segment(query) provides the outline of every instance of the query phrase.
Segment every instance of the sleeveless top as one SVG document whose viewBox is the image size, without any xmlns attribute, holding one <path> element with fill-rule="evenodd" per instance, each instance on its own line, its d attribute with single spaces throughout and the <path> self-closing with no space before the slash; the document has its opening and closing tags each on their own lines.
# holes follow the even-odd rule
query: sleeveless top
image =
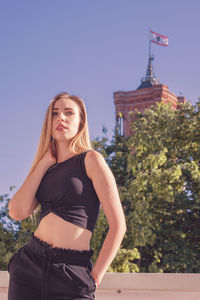
<svg viewBox="0 0 200 300">
<path fill-rule="evenodd" d="M 97 221 L 100 209 L 100 202 L 93 186 L 92 180 L 87 176 L 84 161 L 87 151 L 86 152 L 78 154 L 68 159 L 49 168 L 44 175 L 36 192 L 36 199 L 41 205 L 40 220 L 51 212 L 65 220 L 93 232 L 95 225 Z"/>
</svg>

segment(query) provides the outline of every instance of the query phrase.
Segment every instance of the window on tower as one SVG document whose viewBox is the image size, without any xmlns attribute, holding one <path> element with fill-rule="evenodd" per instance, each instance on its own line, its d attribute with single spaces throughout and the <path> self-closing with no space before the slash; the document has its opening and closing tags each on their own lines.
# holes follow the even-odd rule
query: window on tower
<svg viewBox="0 0 200 300">
<path fill-rule="evenodd" d="M 118 133 L 118 134 L 123 135 L 124 135 L 124 116 L 120 111 L 117 116 L 117 127 L 116 125 Z"/>
</svg>

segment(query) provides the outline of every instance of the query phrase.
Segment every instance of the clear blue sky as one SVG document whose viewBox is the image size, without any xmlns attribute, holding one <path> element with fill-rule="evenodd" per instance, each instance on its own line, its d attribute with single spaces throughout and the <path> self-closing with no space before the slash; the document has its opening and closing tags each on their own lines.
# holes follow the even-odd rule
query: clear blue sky
<svg viewBox="0 0 200 300">
<path fill-rule="evenodd" d="M 181 92 L 189 100 L 195 103 L 200 95 L 199 73 L 200 67 L 200 19 L 199 15 L 200 7 L 200 1 L 169 0 L 167 1 L 121 0 L 5 0 L 0 2 L 0 35 L 1 39 L 0 56 L 0 85 L 1 107 L 0 130 L 1 141 L 0 154 L 0 194 L 9 193 L 9 185 L 16 185 L 16 190 L 20 187 L 29 171 L 37 148 L 42 125 L 47 107 L 51 98 L 60 91 L 67 91 L 83 98 L 87 108 L 91 137 L 101 136 L 103 124 L 108 128 L 108 136 L 112 136 L 115 123 L 115 109 L 113 101 L 113 92 L 119 90 L 134 90 L 139 86 L 141 78 L 145 75 L 148 56 L 148 31 L 150 27 L 154 31 L 169 37 L 169 47 L 164 47 L 153 45 L 152 49 L 155 56 L 154 67 L 155 75 L 160 78 L 161 83 L 168 85 L 170 91 L 177 95 Z"/>
</svg>

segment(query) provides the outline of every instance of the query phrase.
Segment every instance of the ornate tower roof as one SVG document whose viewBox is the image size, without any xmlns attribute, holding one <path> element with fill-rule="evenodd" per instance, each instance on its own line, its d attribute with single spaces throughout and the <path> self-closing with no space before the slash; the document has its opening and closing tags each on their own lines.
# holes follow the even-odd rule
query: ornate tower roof
<svg viewBox="0 0 200 300">
<path fill-rule="evenodd" d="M 158 84 L 160 84 L 159 80 L 155 75 L 153 71 L 153 64 L 152 62 L 154 59 L 153 55 L 150 55 L 149 58 L 147 67 L 146 76 L 146 77 L 141 79 L 141 83 L 139 87 L 136 89 L 139 89 L 148 88 Z"/>
</svg>

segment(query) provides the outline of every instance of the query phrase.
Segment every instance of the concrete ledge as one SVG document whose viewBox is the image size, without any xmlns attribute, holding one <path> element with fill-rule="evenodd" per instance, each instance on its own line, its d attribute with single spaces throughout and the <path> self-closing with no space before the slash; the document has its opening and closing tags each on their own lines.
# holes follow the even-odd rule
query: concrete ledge
<svg viewBox="0 0 200 300">
<path fill-rule="evenodd" d="M 96 300 L 114 300 L 118 299 L 129 300 L 195 300 L 200 300 L 200 274 L 181 274 L 163 273 L 165 274 L 157 273 L 111 273 L 107 272 L 104 277 L 99 288 L 97 288 L 96 293 Z M 9 273 L 6 271 L 0 271 L 0 300 L 7 300 L 7 294 L 9 279 Z"/>
<path fill-rule="evenodd" d="M 107 272 L 104 277 L 101 284 L 101 289 L 116 289 L 116 287 L 129 290 L 156 290 L 175 291 L 179 290 L 184 291 L 196 291 L 200 292 L 200 274 L 195 274 L 161 273 L 109 273 Z"/>
</svg>

